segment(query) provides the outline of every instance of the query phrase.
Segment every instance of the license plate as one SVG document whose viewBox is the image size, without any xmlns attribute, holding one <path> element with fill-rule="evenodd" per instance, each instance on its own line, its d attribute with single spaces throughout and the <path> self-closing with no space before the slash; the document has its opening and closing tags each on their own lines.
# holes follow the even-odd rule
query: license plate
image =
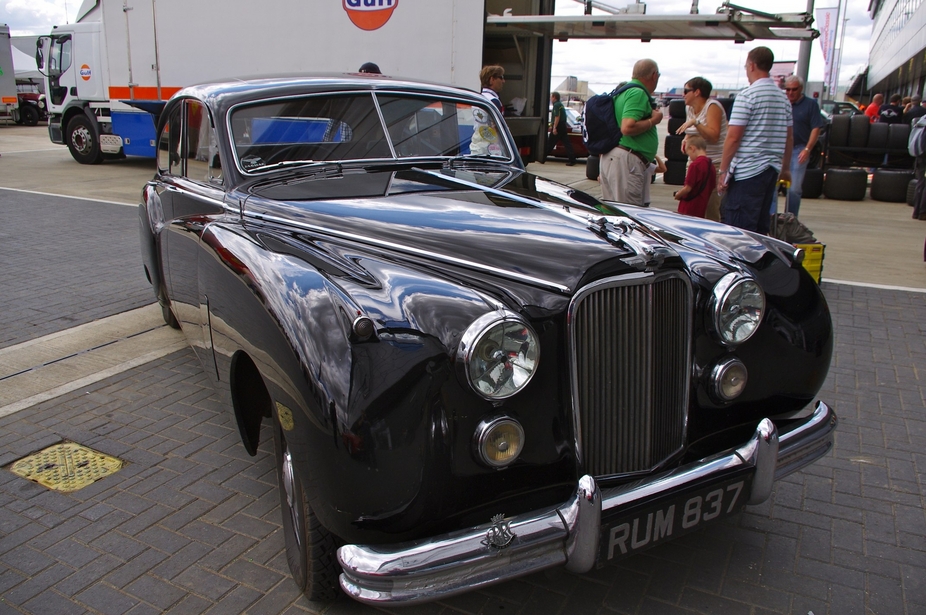
<svg viewBox="0 0 926 615">
<path fill-rule="evenodd" d="M 655 502 L 651 501 L 630 509 L 602 522 L 600 538 L 599 564 L 631 555 L 693 531 L 705 524 L 740 511 L 747 501 L 752 474 L 740 474 L 735 477 L 717 481 L 712 484 L 669 494 Z"/>
</svg>

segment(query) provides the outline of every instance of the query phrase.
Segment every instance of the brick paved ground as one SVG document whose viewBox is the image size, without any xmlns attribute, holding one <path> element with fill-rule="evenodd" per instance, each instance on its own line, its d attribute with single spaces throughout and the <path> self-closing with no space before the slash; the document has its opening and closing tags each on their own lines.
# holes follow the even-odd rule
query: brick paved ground
<svg viewBox="0 0 926 615">
<path fill-rule="evenodd" d="M 0 612 L 48 614 L 253 613 L 262 615 L 305 613 L 350 614 L 380 612 L 343 598 L 331 605 L 313 604 L 298 596 L 285 568 L 272 454 L 265 443 L 256 458 L 246 456 L 223 400 L 214 392 L 189 349 L 0 420 L 0 466 L 65 438 L 127 460 L 127 468 L 78 492 L 63 496 L 0 470 Z M 824 284 L 836 322 L 836 357 L 821 397 L 834 405 L 841 418 L 834 454 L 778 485 L 770 501 L 716 526 L 581 577 L 555 570 L 434 604 L 393 611 L 406 614 L 617 613 L 760 615 L 784 613 L 824 615 L 920 614 L 926 612 L 926 422 L 924 398 L 926 379 L 926 303 L 923 294 Z"/>
<path fill-rule="evenodd" d="M 138 216 L 136 208 L 71 198 L 45 196 L 0 189 L 0 315 L 0 348 L 12 345 L 152 303 L 155 298 L 144 275 L 139 248 Z"/>
</svg>

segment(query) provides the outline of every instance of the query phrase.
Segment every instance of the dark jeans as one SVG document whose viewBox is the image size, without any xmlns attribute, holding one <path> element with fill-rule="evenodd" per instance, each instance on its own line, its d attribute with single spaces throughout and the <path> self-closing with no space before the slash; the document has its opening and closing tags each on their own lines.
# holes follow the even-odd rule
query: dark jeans
<svg viewBox="0 0 926 615">
<path fill-rule="evenodd" d="M 727 224 L 763 234 L 768 234 L 770 226 L 769 205 L 775 197 L 779 172 L 772 167 L 768 167 L 759 175 L 742 180 L 733 179 L 728 186 L 721 205 L 721 221 Z"/>
<path fill-rule="evenodd" d="M 569 133 L 561 128 L 558 134 L 555 134 L 551 131 L 547 142 L 546 155 L 549 156 L 555 146 L 557 141 L 561 141 L 566 151 L 569 161 L 575 162 L 576 158 L 569 136 Z"/>
</svg>

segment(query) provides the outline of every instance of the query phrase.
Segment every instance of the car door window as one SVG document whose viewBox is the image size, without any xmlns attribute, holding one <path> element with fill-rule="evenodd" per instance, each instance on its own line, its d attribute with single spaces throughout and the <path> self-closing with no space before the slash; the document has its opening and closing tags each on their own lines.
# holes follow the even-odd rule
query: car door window
<svg viewBox="0 0 926 615">
<path fill-rule="evenodd" d="M 207 108 L 201 102 L 194 100 L 189 100 L 185 102 L 186 132 L 186 145 L 182 150 L 182 154 L 185 161 L 185 176 L 193 181 L 202 182 L 221 182 L 222 172 L 213 122 Z"/>
<path fill-rule="evenodd" d="M 176 175 L 182 175 L 182 165 L 180 153 L 181 133 L 182 133 L 181 120 L 182 105 L 177 105 L 170 111 L 169 115 L 162 128 L 158 142 L 158 167 L 161 172 Z"/>
</svg>

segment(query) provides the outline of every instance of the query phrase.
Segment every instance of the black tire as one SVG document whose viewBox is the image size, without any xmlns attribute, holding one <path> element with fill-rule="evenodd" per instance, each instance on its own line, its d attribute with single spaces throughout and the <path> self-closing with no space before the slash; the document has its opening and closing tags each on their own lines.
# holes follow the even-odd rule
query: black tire
<svg viewBox="0 0 926 615">
<path fill-rule="evenodd" d="M 28 103 L 25 103 L 20 106 L 20 116 L 22 124 L 28 126 L 36 126 L 38 123 L 40 115 L 38 110 L 32 105 Z"/>
<path fill-rule="evenodd" d="M 867 147 L 871 125 L 868 117 L 863 115 L 850 116 L 850 121 L 848 141 L 848 146 L 854 148 L 862 148 Z"/>
<path fill-rule="evenodd" d="M 72 157 L 81 164 L 100 164 L 103 159 L 98 136 L 89 118 L 81 114 L 73 117 L 67 125 L 66 141 Z"/>
<path fill-rule="evenodd" d="M 687 162 L 688 157 L 681 149 L 681 144 L 684 138 L 684 135 L 670 135 L 665 138 L 664 151 L 665 158 L 669 161 L 676 161 Z"/>
<path fill-rule="evenodd" d="M 597 181 L 600 174 L 600 160 L 598 155 L 589 154 L 586 160 L 586 177 L 590 180 Z"/>
<path fill-rule="evenodd" d="M 686 107 L 685 103 L 683 99 L 672 99 L 669 104 L 669 118 L 679 118 L 683 120 L 686 118 Z"/>
<path fill-rule="evenodd" d="M 875 123 L 870 126 L 867 147 L 873 149 L 884 151 L 887 149 L 888 141 L 888 136 L 890 125 L 881 123 Z"/>
<path fill-rule="evenodd" d="M 850 116 L 844 115 L 834 115 L 828 130 L 829 136 L 828 138 L 830 147 L 843 147 L 847 146 L 849 138 L 849 130 Z"/>
<path fill-rule="evenodd" d="M 169 306 L 161 305 L 162 316 L 166 324 L 170 327 L 174 329 L 181 329 L 179 322 L 173 313 Z"/>
<path fill-rule="evenodd" d="M 911 206 L 915 206 L 915 195 L 917 180 L 911 179 L 907 186 L 906 201 L 907 205 Z"/>
<path fill-rule="evenodd" d="M 802 185 L 802 198 L 816 199 L 820 197 L 823 191 L 823 183 L 824 175 L 822 169 L 806 169 L 804 179 Z"/>
<path fill-rule="evenodd" d="M 678 129 L 685 123 L 686 119 L 684 118 L 679 118 L 669 117 L 667 124 L 667 130 L 669 135 L 675 135 Z"/>
<path fill-rule="evenodd" d="M 824 180 L 824 195 L 829 199 L 851 201 L 858 201 L 864 199 L 867 187 L 867 173 L 864 169 L 852 168 L 845 169 L 837 168 L 829 168 L 826 173 Z"/>
<path fill-rule="evenodd" d="M 905 202 L 907 198 L 908 187 L 913 177 L 913 173 L 909 171 L 881 169 L 876 169 L 873 174 L 870 193 L 872 199 L 885 202 L 894 202 L 898 203 Z"/>
<path fill-rule="evenodd" d="M 299 475 L 278 418 L 273 418 L 274 445 L 277 469 L 286 557 L 294 582 L 310 601 L 329 601 L 335 599 L 340 593 L 338 578 L 341 570 L 335 555 L 340 541 L 321 525 L 311 508 L 303 482 Z"/>
<path fill-rule="evenodd" d="M 910 131 L 910 125 L 906 124 L 892 124 L 888 126 L 889 130 L 888 134 L 887 147 L 888 150 L 902 150 L 907 151 Z"/>
<path fill-rule="evenodd" d="M 683 161 L 669 160 L 665 162 L 667 169 L 663 176 L 663 180 L 665 184 L 672 185 L 683 185 L 684 183 L 686 173 L 687 163 Z"/>
</svg>

